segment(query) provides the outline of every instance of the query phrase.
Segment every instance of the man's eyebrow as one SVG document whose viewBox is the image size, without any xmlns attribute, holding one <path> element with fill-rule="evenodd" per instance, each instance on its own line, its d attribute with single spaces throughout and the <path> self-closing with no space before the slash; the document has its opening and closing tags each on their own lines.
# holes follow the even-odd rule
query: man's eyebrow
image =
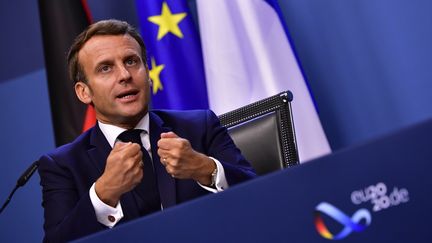
<svg viewBox="0 0 432 243">
<path fill-rule="evenodd" d="M 131 53 L 126 55 L 125 55 L 124 59 L 134 58 L 137 57 L 135 58 L 140 58 L 140 55 L 136 53 Z"/>
</svg>

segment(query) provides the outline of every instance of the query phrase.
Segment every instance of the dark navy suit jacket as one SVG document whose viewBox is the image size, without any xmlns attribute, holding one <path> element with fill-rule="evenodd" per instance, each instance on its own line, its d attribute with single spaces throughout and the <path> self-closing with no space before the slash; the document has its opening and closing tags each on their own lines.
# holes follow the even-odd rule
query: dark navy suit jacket
<svg viewBox="0 0 432 243">
<path fill-rule="evenodd" d="M 44 242 L 62 242 L 78 238 L 107 228 L 98 222 L 89 195 L 89 190 L 92 185 L 103 173 L 107 157 L 112 149 L 97 125 L 84 133 L 71 143 L 58 148 L 40 158 L 39 172 L 43 189 L 44 225 L 45 235 Z M 230 186 L 254 177 L 255 173 L 248 162 L 242 156 L 227 133 L 226 129 L 221 127 L 218 119 L 213 112 L 200 110 L 192 111 L 167 111 L 157 110 L 149 112 L 150 122 L 150 138 L 153 161 L 157 175 L 160 195 L 162 206 L 166 208 L 209 193 L 192 180 L 173 179 L 165 170 L 157 153 L 157 142 L 162 132 L 173 131 L 178 135 L 189 140 L 194 150 L 218 159 L 224 167 L 225 175 Z M 124 215 L 120 223 L 143 216 L 139 212 L 131 192 L 127 192 L 120 199 Z"/>
</svg>

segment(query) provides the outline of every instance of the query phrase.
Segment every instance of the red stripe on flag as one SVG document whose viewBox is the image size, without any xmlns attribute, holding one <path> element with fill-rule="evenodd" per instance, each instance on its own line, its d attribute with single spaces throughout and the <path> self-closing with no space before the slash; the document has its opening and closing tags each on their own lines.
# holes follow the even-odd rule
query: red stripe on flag
<svg viewBox="0 0 432 243">
<path fill-rule="evenodd" d="M 96 124 L 96 118 L 95 111 L 93 107 L 94 106 L 88 105 L 87 108 L 84 120 L 83 129 L 82 131 L 84 132 L 92 127 Z"/>
<path fill-rule="evenodd" d="M 89 8 L 87 0 L 81 0 L 82 5 L 84 9 L 88 22 L 88 23 L 92 24 L 90 23 L 93 23 L 93 19 L 91 13 L 90 8 Z"/>
</svg>

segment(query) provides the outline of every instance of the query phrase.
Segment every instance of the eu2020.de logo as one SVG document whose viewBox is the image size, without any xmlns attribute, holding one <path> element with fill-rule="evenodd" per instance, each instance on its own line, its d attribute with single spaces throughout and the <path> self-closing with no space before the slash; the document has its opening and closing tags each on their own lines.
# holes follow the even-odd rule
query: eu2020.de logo
<svg viewBox="0 0 432 243">
<path fill-rule="evenodd" d="M 370 212 L 366 209 L 359 209 L 350 217 L 340 210 L 334 206 L 329 203 L 325 202 L 321 202 L 315 209 L 315 225 L 318 232 L 321 236 L 327 239 L 332 239 L 336 240 L 344 238 L 354 231 L 359 232 L 363 231 L 366 227 L 370 225 L 372 218 Z M 322 216 L 323 214 L 327 215 L 342 225 L 343 229 L 337 233 L 331 233 L 325 224 Z M 361 224 L 361 221 L 364 219 L 365 224 Z"/>
<path fill-rule="evenodd" d="M 362 189 L 353 191 L 351 194 L 351 202 L 355 205 L 366 204 L 370 203 L 371 207 L 371 211 L 370 211 L 364 208 L 359 209 L 350 216 L 328 202 L 321 202 L 315 207 L 314 214 L 314 222 L 316 229 L 321 236 L 327 239 L 333 240 L 337 240 L 345 238 L 353 232 L 359 232 L 363 231 L 371 224 L 372 220 L 371 212 L 376 216 L 375 213 L 395 207 L 405 203 L 409 202 L 409 191 L 405 188 L 393 187 L 392 191 L 384 182 L 378 182 L 378 184 L 370 185 Z M 324 221 L 323 216 L 333 219 L 334 221 L 342 226 L 342 230 L 330 230 L 329 223 Z"/>
</svg>

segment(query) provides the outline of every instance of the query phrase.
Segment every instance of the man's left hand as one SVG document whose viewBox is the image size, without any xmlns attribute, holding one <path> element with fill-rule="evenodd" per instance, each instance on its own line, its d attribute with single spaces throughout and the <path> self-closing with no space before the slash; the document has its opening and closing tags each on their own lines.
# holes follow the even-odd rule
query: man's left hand
<svg viewBox="0 0 432 243">
<path fill-rule="evenodd" d="M 191 146 L 189 141 L 176 135 L 173 131 L 166 133 L 162 133 L 161 138 L 158 142 L 158 154 L 160 157 L 160 162 L 164 165 L 167 172 L 175 178 L 182 179 L 192 179 L 206 186 L 210 185 L 212 181 L 211 175 L 216 167 L 215 162 L 207 156 L 194 150 Z"/>
</svg>

